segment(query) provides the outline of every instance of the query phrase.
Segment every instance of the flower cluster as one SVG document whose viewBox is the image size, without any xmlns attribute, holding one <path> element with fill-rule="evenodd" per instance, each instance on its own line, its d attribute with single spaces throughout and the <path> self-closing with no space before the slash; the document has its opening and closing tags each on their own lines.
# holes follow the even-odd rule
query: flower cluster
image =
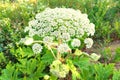
<svg viewBox="0 0 120 80">
<path fill-rule="evenodd" d="M 74 47 L 78 47 L 82 44 L 81 43 L 79 39 L 73 39 L 72 43 L 70 44 Z"/>
<path fill-rule="evenodd" d="M 90 38 L 86 38 L 84 41 L 85 45 L 86 43 L 86 48 L 91 48 L 93 44 L 93 40 Z"/>
<path fill-rule="evenodd" d="M 87 14 L 83 14 L 78 10 L 71 9 L 61 8 L 57 8 L 53 9 L 47 8 L 46 10 L 42 12 L 37 14 L 34 20 L 33 20 L 29 22 L 29 26 L 27 27 L 26 27 L 25 31 L 29 31 L 29 36 L 34 36 L 36 34 L 42 37 L 49 36 L 53 36 L 57 38 L 59 38 L 65 35 L 68 36 L 65 39 L 69 40 L 69 38 L 74 36 L 78 37 L 78 38 L 83 36 L 86 32 L 88 36 L 91 35 L 91 36 L 94 35 L 95 30 L 94 27 L 95 27 L 93 23 L 90 23 L 89 19 L 88 18 Z"/>
<path fill-rule="evenodd" d="M 69 8 L 58 8 L 50 9 L 52 8 L 48 8 L 43 11 L 43 12 L 36 14 L 35 19 L 31 20 L 29 23 L 28 27 L 26 27 L 24 31 L 27 32 L 28 30 L 29 37 L 34 37 L 32 36 L 36 35 L 40 36 L 42 41 L 46 44 L 47 44 L 55 42 L 59 42 L 60 39 L 62 43 L 62 44 L 58 46 L 58 52 L 64 53 L 62 52 L 67 52 L 67 51 L 69 47 L 69 45 L 65 43 L 69 43 L 67 42 L 71 41 L 71 46 L 75 48 L 81 47 L 79 46 L 84 43 L 81 43 L 81 38 L 83 41 L 82 37 L 86 38 L 85 39 L 84 44 L 86 44 L 86 48 L 90 48 L 92 46 L 93 42 L 91 38 L 87 38 L 90 36 L 93 36 L 95 32 L 95 25 L 89 21 L 87 14 L 83 14 L 79 11 L 81 10 L 76 10 Z M 64 48 L 66 49 L 63 49 Z"/>
<path fill-rule="evenodd" d="M 34 43 L 36 44 L 33 44 L 32 48 L 34 53 L 36 54 L 41 52 L 43 47 L 39 44 L 38 43 Z"/>
<path fill-rule="evenodd" d="M 71 52 L 69 51 L 71 50 L 67 44 L 63 43 L 64 44 L 60 44 L 57 49 L 59 53 Z"/>
<path fill-rule="evenodd" d="M 87 14 L 83 14 L 79 11 L 81 10 L 76 10 L 68 8 L 58 8 L 52 9 L 48 8 L 43 11 L 44 12 L 38 13 L 35 17 L 35 19 L 30 21 L 28 27 L 26 27 L 24 31 L 29 33 L 28 34 L 29 38 L 26 37 L 26 38 L 21 39 L 21 43 L 22 42 L 27 45 L 33 44 L 32 47 L 33 52 L 36 54 L 43 52 L 44 53 L 45 49 L 43 49 L 44 48 L 50 49 L 51 53 L 55 59 L 51 65 L 50 66 L 50 72 L 54 75 L 55 75 L 60 78 L 65 78 L 66 76 L 69 72 L 71 70 L 72 72 L 73 73 L 78 76 L 79 76 L 74 65 L 69 63 L 71 67 L 69 67 L 68 67 L 69 65 L 65 63 L 61 63 L 65 61 L 66 60 L 61 58 L 64 57 L 64 53 L 71 53 L 72 51 L 72 49 L 79 48 L 75 51 L 75 55 L 79 56 L 82 54 L 84 54 L 78 49 L 82 47 L 80 46 L 84 44 L 86 45 L 86 48 L 91 48 L 93 44 L 93 40 L 88 36 L 93 36 L 95 32 L 95 25 L 89 21 Z M 34 35 L 38 35 L 39 37 L 39 41 L 37 38 L 37 42 L 35 39 L 32 38 L 36 36 Z M 44 78 L 46 80 L 48 80 L 50 77 L 47 75 L 45 75 Z M 96 55 L 92 55 L 93 58 L 97 56 Z M 72 71 L 71 69 L 69 68 L 72 68 Z M 95 59 L 96 60 L 99 58 Z M 43 50 L 42 52 L 42 48 Z"/>
<path fill-rule="evenodd" d="M 66 76 L 69 72 L 69 67 L 67 65 L 63 64 L 58 60 L 57 60 L 53 61 L 53 62 L 50 66 L 50 72 L 60 78 L 65 78 Z"/>
</svg>

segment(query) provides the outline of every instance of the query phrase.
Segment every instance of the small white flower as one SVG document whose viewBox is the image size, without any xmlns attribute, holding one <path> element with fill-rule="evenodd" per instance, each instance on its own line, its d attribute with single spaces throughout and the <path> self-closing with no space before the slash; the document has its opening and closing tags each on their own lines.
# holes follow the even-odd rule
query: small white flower
<svg viewBox="0 0 120 80">
<path fill-rule="evenodd" d="M 33 42 L 34 41 L 33 38 L 24 38 L 26 39 L 22 39 L 24 40 L 24 44 L 27 45 L 31 45 Z"/>
<path fill-rule="evenodd" d="M 65 33 L 67 30 L 66 26 L 60 26 L 59 31 L 60 29 L 61 33 Z"/>
<path fill-rule="evenodd" d="M 20 43 L 24 43 L 26 39 L 25 38 L 21 38 L 19 42 Z"/>
<path fill-rule="evenodd" d="M 57 38 L 59 38 L 61 36 L 61 32 L 59 31 L 55 31 L 51 33 L 51 36 L 53 36 Z"/>
<path fill-rule="evenodd" d="M 85 45 L 86 43 L 86 48 L 91 48 L 93 44 L 93 40 L 90 38 L 86 38 L 84 41 Z"/>
<path fill-rule="evenodd" d="M 90 23 L 90 32 L 91 36 L 93 36 L 95 32 L 95 25 L 92 23 Z"/>
<path fill-rule="evenodd" d="M 41 52 L 43 48 L 40 44 L 36 43 L 34 45 L 33 43 L 32 49 L 35 54 L 40 53 Z"/>
<path fill-rule="evenodd" d="M 37 20 L 33 20 L 29 22 L 29 26 L 34 27 L 37 25 L 38 21 Z"/>
<path fill-rule="evenodd" d="M 48 28 L 44 28 L 45 33 L 51 32 L 53 29 L 52 27 L 46 27 Z"/>
<path fill-rule="evenodd" d="M 71 42 L 72 47 L 78 47 L 82 44 L 81 43 L 79 39 L 73 39 L 72 44 Z"/>
<path fill-rule="evenodd" d="M 70 34 L 68 33 L 63 33 L 61 37 L 63 41 L 69 41 L 70 39 Z"/>
<path fill-rule="evenodd" d="M 38 32 L 34 29 L 30 29 L 29 32 L 29 36 L 32 37 Z"/>
<path fill-rule="evenodd" d="M 53 38 L 48 36 L 47 36 L 43 38 L 43 42 L 46 43 L 52 43 L 53 42 Z"/>
<path fill-rule="evenodd" d="M 74 21 L 74 26 L 80 26 L 79 23 L 75 22 Z"/>
<path fill-rule="evenodd" d="M 24 32 L 26 32 L 30 30 L 32 28 L 28 27 L 25 27 Z"/>
<path fill-rule="evenodd" d="M 37 34 L 40 36 L 44 35 L 43 34 L 43 29 L 39 29 L 36 33 Z"/>
<path fill-rule="evenodd" d="M 70 29 L 69 27 L 68 32 L 70 35 L 71 36 L 75 36 L 75 30 L 71 28 Z"/>
<path fill-rule="evenodd" d="M 58 19 L 57 21 L 58 23 L 63 24 L 64 22 L 62 19 Z"/>
<path fill-rule="evenodd" d="M 41 17 L 41 13 L 38 13 L 38 15 L 37 13 L 35 17 L 38 21 Z"/>
<path fill-rule="evenodd" d="M 84 30 L 82 28 L 78 28 L 77 31 L 77 37 L 82 37 L 84 34 Z"/>
<path fill-rule="evenodd" d="M 57 49 L 59 51 L 57 52 L 64 53 L 70 51 L 70 49 L 68 45 L 64 43 L 62 44 L 60 44 Z"/>
</svg>

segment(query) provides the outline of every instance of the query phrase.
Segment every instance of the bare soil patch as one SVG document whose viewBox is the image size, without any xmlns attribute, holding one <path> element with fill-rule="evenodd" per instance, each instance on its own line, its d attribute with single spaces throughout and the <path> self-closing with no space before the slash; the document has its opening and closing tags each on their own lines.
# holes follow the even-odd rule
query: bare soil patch
<svg viewBox="0 0 120 80">
<path fill-rule="evenodd" d="M 120 47 L 120 40 L 119 40 L 112 42 L 105 46 L 99 45 L 97 43 L 93 45 L 93 47 L 89 49 L 84 50 L 89 53 L 95 53 L 100 54 L 100 52 L 104 51 L 104 50 L 109 48 L 113 56 L 114 56 L 116 49 Z M 118 69 L 120 69 L 120 60 L 119 62 L 115 63 L 115 67 Z"/>
</svg>

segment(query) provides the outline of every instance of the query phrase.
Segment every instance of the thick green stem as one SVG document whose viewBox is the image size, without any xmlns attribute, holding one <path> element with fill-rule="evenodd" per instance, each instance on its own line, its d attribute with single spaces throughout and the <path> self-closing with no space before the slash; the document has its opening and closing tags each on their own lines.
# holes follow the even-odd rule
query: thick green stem
<svg viewBox="0 0 120 80">
<path fill-rule="evenodd" d="M 57 59 L 53 51 L 50 46 L 47 46 L 50 50 L 54 58 Z"/>
</svg>

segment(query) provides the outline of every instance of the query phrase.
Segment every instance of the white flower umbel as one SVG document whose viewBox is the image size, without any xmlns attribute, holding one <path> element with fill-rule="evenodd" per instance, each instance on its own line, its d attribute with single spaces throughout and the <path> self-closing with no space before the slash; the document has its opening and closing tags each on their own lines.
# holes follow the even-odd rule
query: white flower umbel
<svg viewBox="0 0 120 80">
<path fill-rule="evenodd" d="M 82 28 L 78 28 L 77 31 L 77 36 L 78 38 L 83 36 L 84 34 L 84 30 Z"/>
<path fill-rule="evenodd" d="M 38 20 L 33 20 L 29 22 L 29 26 L 34 27 L 36 27 L 38 22 Z"/>
<path fill-rule="evenodd" d="M 60 38 L 61 34 L 61 32 L 56 30 L 53 32 L 51 32 L 51 36 L 53 36 L 57 39 L 58 38 Z"/>
<path fill-rule="evenodd" d="M 86 48 L 91 48 L 93 44 L 93 40 L 90 38 L 86 38 L 84 41 L 85 45 L 86 43 Z"/>
<path fill-rule="evenodd" d="M 34 29 L 30 29 L 29 32 L 29 36 L 32 37 L 36 34 L 37 34 L 37 31 Z"/>
<path fill-rule="evenodd" d="M 59 53 L 63 53 L 71 51 L 70 50 L 69 46 L 65 43 L 61 44 L 60 44 L 57 49 Z"/>
<path fill-rule="evenodd" d="M 47 43 L 52 43 L 53 42 L 53 38 L 49 36 L 47 36 L 43 38 L 43 42 L 46 44 Z"/>
<path fill-rule="evenodd" d="M 53 61 L 53 62 L 50 66 L 50 72 L 56 76 L 60 78 L 65 78 L 66 76 L 69 72 L 69 67 L 67 65 L 63 64 L 58 60 L 57 60 Z"/>
<path fill-rule="evenodd" d="M 33 43 L 32 49 L 35 54 L 41 53 L 41 52 L 43 48 L 40 44 L 36 43 L 34 45 Z"/>
<path fill-rule="evenodd" d="M 61 39 L 62 37 L 63 42 L 64 42 L 74 39 L 75 37 L 80 38 L 86 34 L 89 34 L 85 37 L 88 37 L 89 35 L 93 36 L 95 31 L 94 24 L 89 21 L 87 14 L 82 14 L 80 10 L 76 10 L 69 8 L 58 8 L 50 9 L 52 8 L 47 8 L 42 12 L 37 14 L 35 18 L 36 19 L 34 19 L 29 22 L 29 26 L 24 30 L 26 32 L 27 31 L 29 32 L 29 36 L 31 37 L 35 35 L 37 35 L 41 37 L 43 41 L 44 36 L 45 37 L 47 36 L 56 37 L 52 40 L 54 41 L 58 41 L 60 37 Z"/>
<path fill-rule="evenodd" d="M 31 28 L 29 26 L 25 28 L 24 31 L 25 32 L 29 31 Z"/>
<path fill-rule="evenodd" d="M 61 39 L 65 42 L 69 41 L 70 40 L 70 36 L 69 33 L 63 33 L 61 37 Z"/>
<path fill-rule="evenodd" d="M 72 47 L 78 47 L 82 44 L 81 43 L 79 39 L 73 39 L 73 41 L 71 43 Z"/>
<path fill-rule="evenodd" d="M 70 35 L 71 36 L 75 36 L 75 30 L 71 28 L 70 29 L 69 27 L 68 32 Z"/>
<path fill-rule="evenodd" d="M 88 37 L 89 35 L 93 36 L 95 32 L 95 28 L 94 30 L 95 26 L 93 23 L 90 23 L 89 26 L 91 27 L 87 27 L 86 30 Z"/>
</svg>

